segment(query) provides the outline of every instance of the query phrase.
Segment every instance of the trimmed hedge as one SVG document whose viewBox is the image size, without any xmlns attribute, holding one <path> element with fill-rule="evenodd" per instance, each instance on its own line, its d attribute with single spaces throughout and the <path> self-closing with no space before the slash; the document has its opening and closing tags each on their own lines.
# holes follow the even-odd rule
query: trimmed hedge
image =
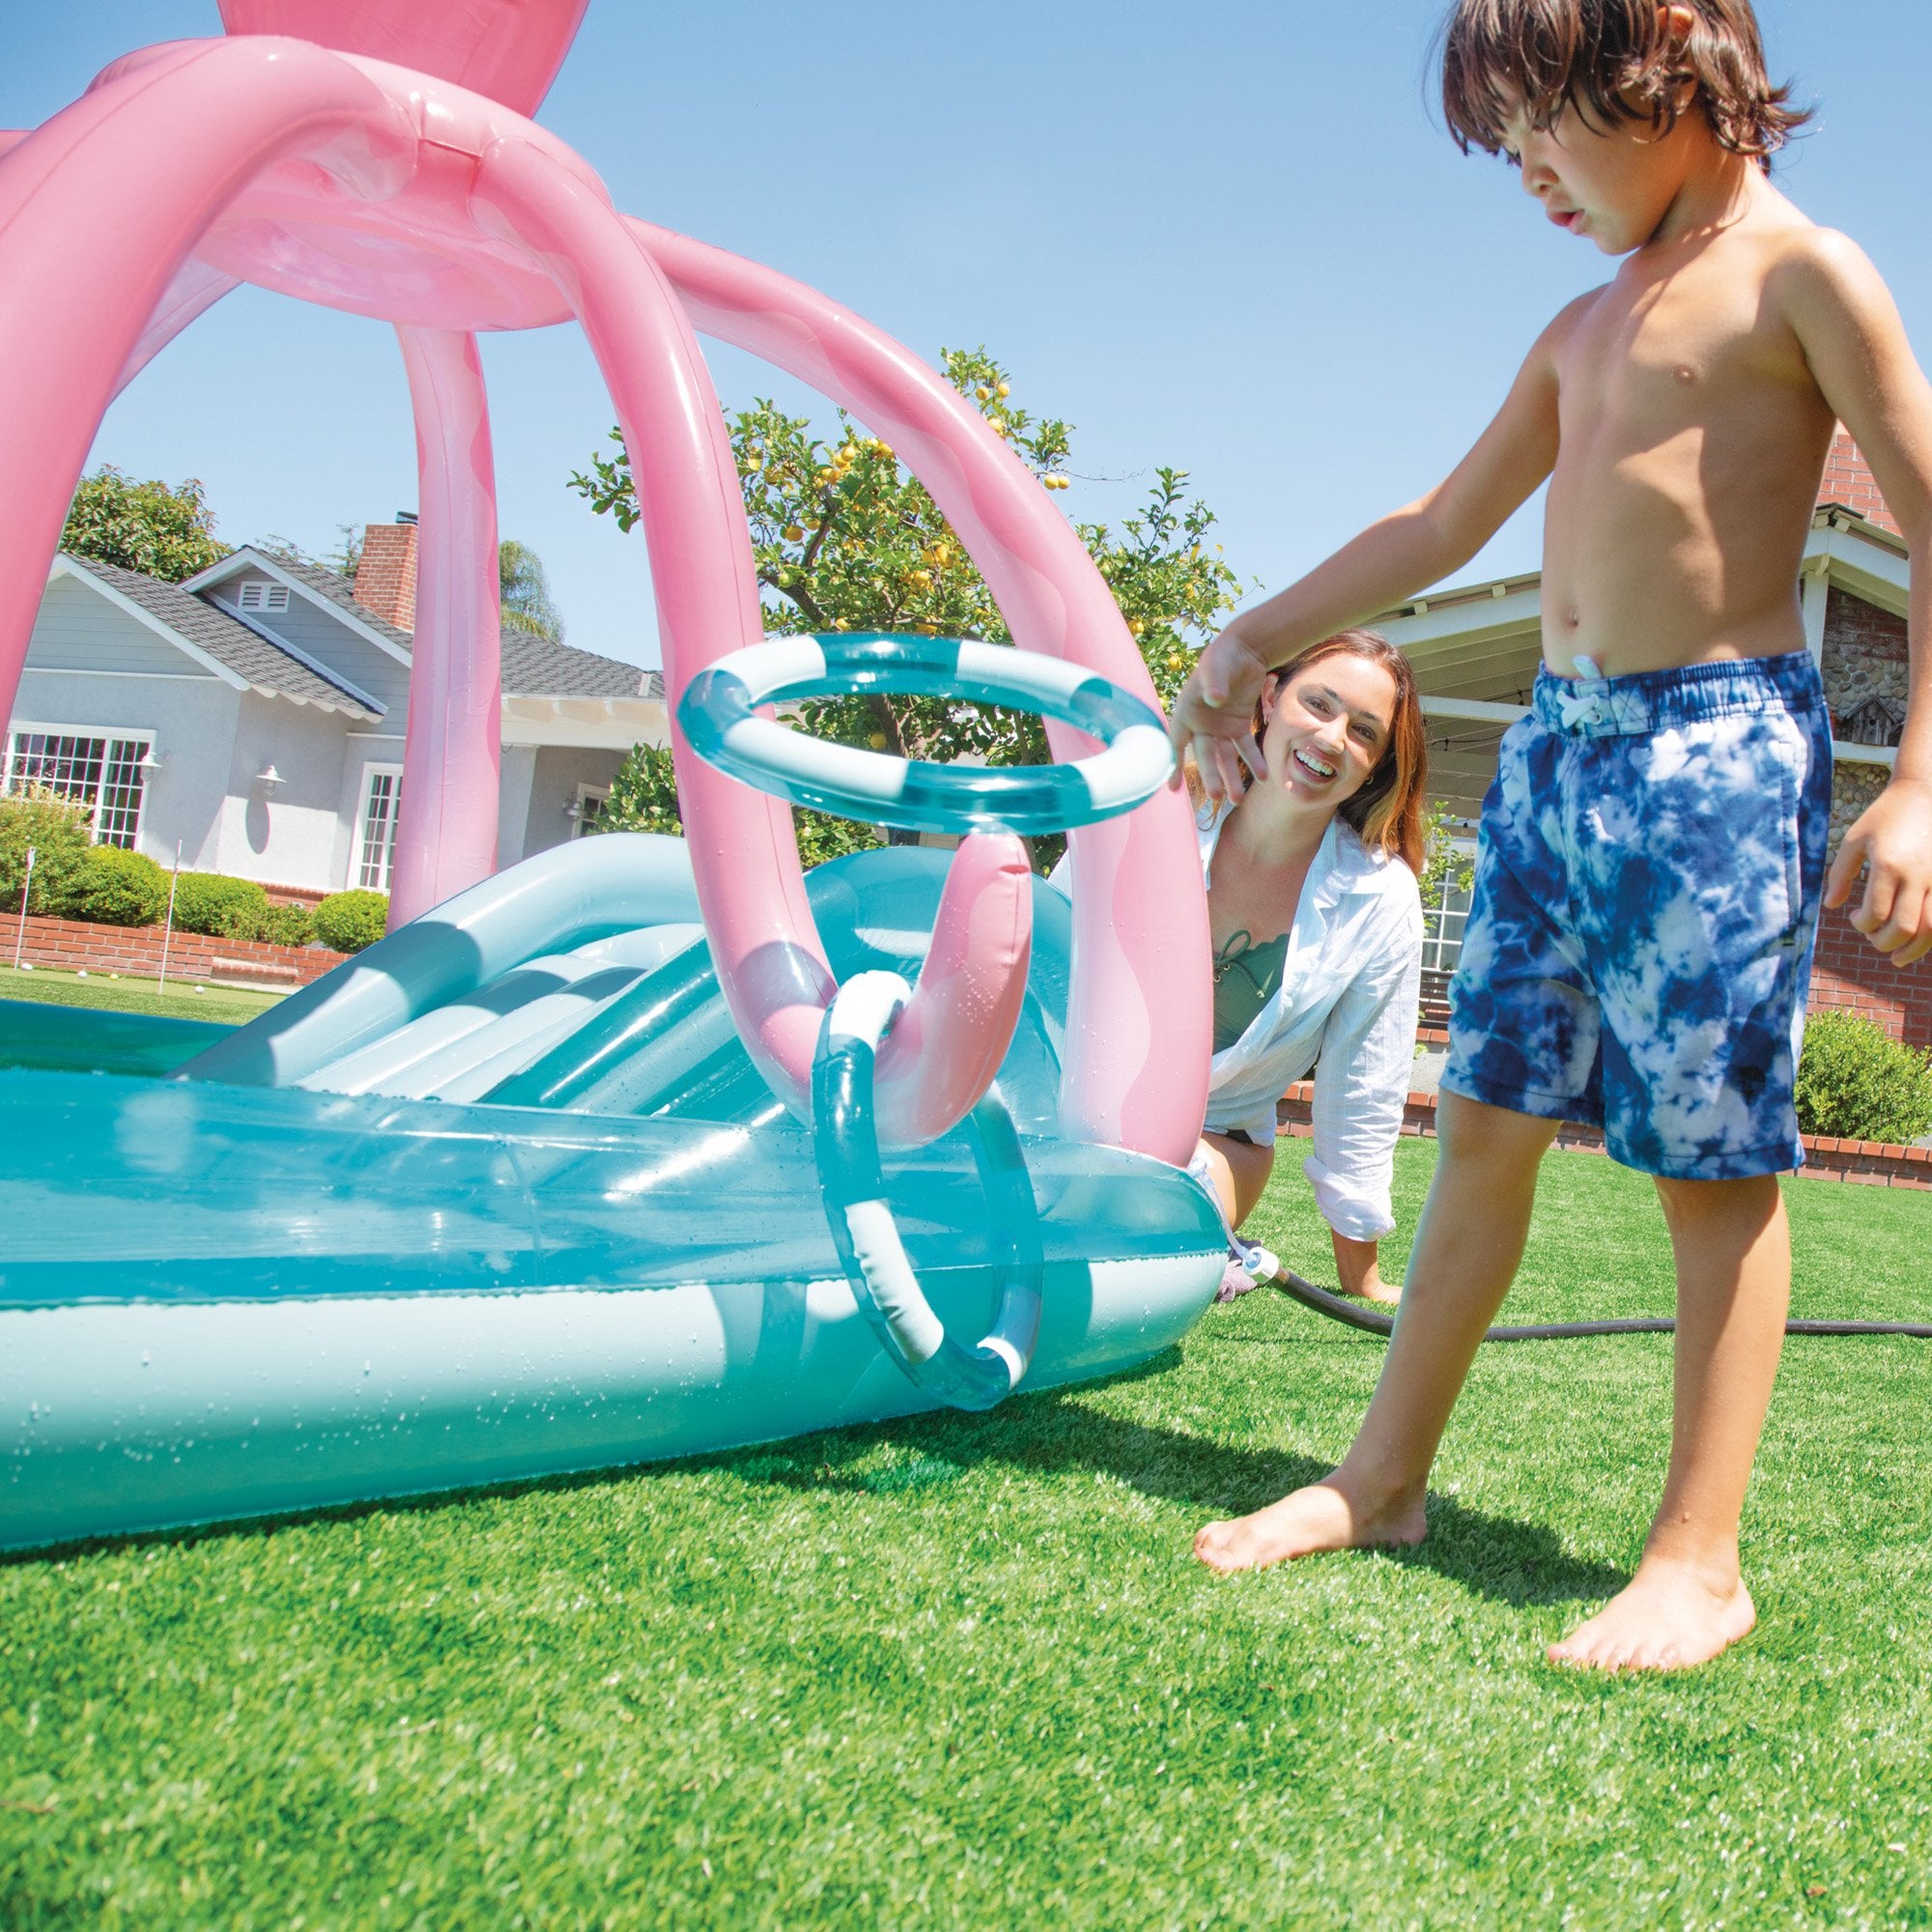
<svg viewBox="0 0 1932 1932">
<path fill-rule="evenodd" d="M 0 800 L 0 912 L 18 913 L 24 884 L 28 893 L 26 911 L 33 916 L 64 916 L 72 903 L 93 848 L 88 811 L 45 788 L 35 786 Z M 31 847 L 37 854 L 30 884 L 26 872 L 26 852 Z"/>
<path fill-rule="evenodd" d="M 354 889 L 324 897 L 314 915 L 314 931 L 323 944 L 342 952 L 357 952 L 384 936 L 388 913 L 388 895 L 375 891 Z"/>
<path fill-rule="evenodd" d="M 315 939 L 314 914 L 309 907 L 299 904 L 270 903 L 267 909 L 261 931 L 255 936 L 270 943 L 295 947 L 305 947 Z"/>
<path fill-rule="evenodd" d="M 168 875 L 155 860 L 143 854 L 116 846 L 92 846 L 68 907 L 68 916 L 85 921 L 126 926 L 142 926 L 160 923 L 165 915 L 168 894 Z"/>
<path fill-rule="evenodd" d="M 220 874 L 184 871 L 180 877 L 175 899 L 174 924 L 177 929 L 207 936 L 247 940 L 260 935 L 270 908 L 265 890 L 257 883 Z"/>
<path fill-rule="evenodd" d="M 1932 1127 L 1932 1049 L 1916 1050 L 1890 1037 L 1873 1020 L 1845 1011 L 1815 1012 L 1806 1022 L 1795 1095 L 1801 1130 L 1811 1134 L 1888 1143 L 1911 1143 Z"/>
</svg>

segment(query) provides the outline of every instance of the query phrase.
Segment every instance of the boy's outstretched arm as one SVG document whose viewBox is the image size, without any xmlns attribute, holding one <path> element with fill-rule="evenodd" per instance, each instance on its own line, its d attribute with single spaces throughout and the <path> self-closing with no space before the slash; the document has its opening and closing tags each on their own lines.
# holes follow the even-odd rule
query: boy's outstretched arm
<svg viewBox="0 0 1932 1932">
<path fill-rule="evenodd" d="M 1860 447 L 1910 548 L 1909 672 L 1907 710 L 1892 780 L 1848 832 L 1828 876 L 1825 904 L 1844 905 L 1864 871 L 1864 893 L 1850 921 L 1897 967 L 1907 966 L 1932 952 L 1932 387 L 1917 363 L 1889 291 L 1862 252 L 1843 235 L 1817 229 L 1789 273 L 1790 315 L 1820 390 Z"/>
<path fill-rule="evenodd" d="M 1251 715 L 1267 670 L 1305 647 L 1400 602 L 1467 562 L 1553 469 L 1558 446 L 1556 355 L 1562 339 L 1592 297 L 1583 297 L 1561 312 L 1531 350 L 1499 412 L 1454 471 L 1428 495 L 1374 524 L 1293 584 L 1236 618 L 1206 647 L 1175 703 L 1168 726 L 1178 753 L 1192 748 L 1209 798 L 1238 797 L 1243 787 L 1240 759 L 1248 752 Z"/>
</svg>

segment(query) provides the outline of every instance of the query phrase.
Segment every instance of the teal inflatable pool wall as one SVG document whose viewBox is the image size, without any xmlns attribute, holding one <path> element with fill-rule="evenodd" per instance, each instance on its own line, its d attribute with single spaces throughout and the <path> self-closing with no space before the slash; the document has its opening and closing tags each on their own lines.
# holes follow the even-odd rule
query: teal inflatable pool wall
<svg viewBox="0 0 1932 1932">
<path fill-rule="evenodd" d="M 681 841 L 617 834 L 542 854 L 449 902 L 234 1033 L 46 1009 L 0 1011 L 0 1547 L 19 1547 L 697 1453 L 928 1407 L 862 1321 L 824 1219 L 809 1133 L 775 1102 L 742 1049 L 712 977 Z M 1068 972 L 1065 902 L 1038 888 L 1027 1010 L 995 1085 L 1019 1130 L 1039 1216 L 1045 1303 L 1028 1388 L 1113 1373 L 1172 1345 L 1199 1316 L 1219 1282 L 1226 1247 L 1215 1210 L 1194 1180 L 1156 1160 L 1060 1138 L 1056 1089 Z M 887 1164 L 892 1203 L 909 1258 L 947 1325 L 976 1335 L 991 1321 L 1000 1287 L 979 1178 L 966 1139 L 956 1133 Z M 944 855 L 904 847 L 838 861 L 808 875 L 813 913 L 838 977 L 879 967 L 916 978 L 943 878 Z"/>
</svg>

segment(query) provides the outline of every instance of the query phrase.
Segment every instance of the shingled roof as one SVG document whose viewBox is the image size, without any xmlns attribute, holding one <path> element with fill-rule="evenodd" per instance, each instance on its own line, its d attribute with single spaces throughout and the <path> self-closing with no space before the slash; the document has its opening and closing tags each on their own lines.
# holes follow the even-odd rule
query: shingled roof
<svg viewBox="0 0 1932 1932">
<path fill-rule="evenodd" d="M 555 642 L 507 623 L 501 630 L 501 688 L 505 695 L 550 696 L 599 696 L 663 698 L 662 672 Z"/>
<path fill-rule="evenodd" d="M 508 621 L 501 629 L 501 690 L 507 696 L 643 697 L 661 699 L 664 695 L 662 672 L 590 652 L 541 637 Z M 403 649 L 412 648 L 412 634 L 393 626 L 355 599 L 352 581 L 326 568 L 275 551 L 269 553 L 276 566 Z"/>
<path fill-rule="evenodd" d="M 95 558 L 67 555 L 68 562 L 131 602 L 228 669 L 244 678 L 254 690 L 371 721 L 381 715 L 337 684 L 229 614 L 176 585 Z"/>
</svg>

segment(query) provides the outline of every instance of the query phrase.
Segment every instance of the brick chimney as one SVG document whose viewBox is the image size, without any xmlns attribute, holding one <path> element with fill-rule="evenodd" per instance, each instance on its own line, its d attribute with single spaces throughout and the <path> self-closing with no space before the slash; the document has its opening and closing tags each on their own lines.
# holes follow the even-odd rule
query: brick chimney
<svg viewBox="0 0 1932 1932">
<path fill-rule="evenodd" d="M 1861 451 L 1842 425 L 1836 427 L 1817 498 L 1819 505 L 1834 504 L 1856 512 L 1870 522 L 1896 534 L 1901 533 Z"/>
<path fill-rule="evenodd" d="M 404 512 L 393 524 L 365 526 L 360 555 L 354 583 L 354 594 L 358 602 L 398 629 L 413 633 L 417 578 L 417 528 L 414 514 Z"/>
</svg>

